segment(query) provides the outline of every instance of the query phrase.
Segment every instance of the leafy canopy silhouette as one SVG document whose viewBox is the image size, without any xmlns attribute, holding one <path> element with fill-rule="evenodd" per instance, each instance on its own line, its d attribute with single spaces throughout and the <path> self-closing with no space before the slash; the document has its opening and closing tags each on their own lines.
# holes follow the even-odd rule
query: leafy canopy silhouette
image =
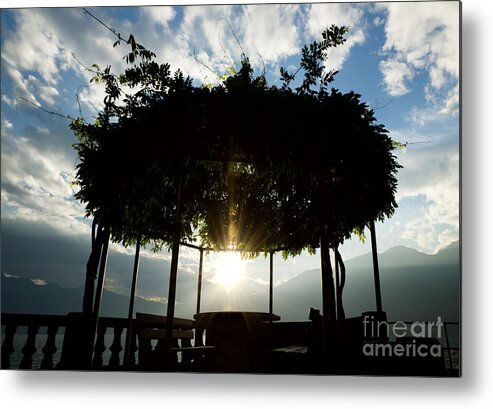
<svg viewBox="0 0 493 409">
<path fill-rule="evenodd" d="M 75 145 L 80 161 L 77 167 L 78 199 L 85 203 L 87 216 L 93 216 L 96 223 L 110 227 L 113 240 L 130 246 L 140 239 L 142 244 L 152 243 L 155 249 L 171 248 L 178 215 L 181 240 L 214 249 L 234 248 L 252 257 L 264 252 L 283 250 L 284 257 L 297 255 L 305 249 L 313 253 L 320 245 L 320 237 L 325 231 L 328 247 L 335 247 L 356 232 L 361 234 L 370 221 L 390 217 L 397 206 L 395 199 L 398 164 L 392 152 L 396 145 L 383 125 L 376 123 L 373 110 L 360 101 L 361 96 L 353 92 L 344 93 L 328 88 L 337 71 L 325 72 L 324 63 L 329 49 L 343 44 L 347 28 L 333 25 L 322 33 L 322 39 L 302 47 L 299 69 L 292 73 L 281 67 L 281 87 L 267 85 L 264 74 L 255 76 L 248 58 L 243 55 L 240 68 L 214 86 L 197 86 L 179 70 L 172 74 L 168 63 L 158 64 L 153 53 L 132 39 L 129 43 L 131 50 L 124 58 L 129 66 L 121 75 L 114 74 L 109 66 L 103 70 L 94 64 L 95 80 L 105 85 L 104 107 L 94 122 L 89 124 L 79 117 L 69 125 L 80 141 Z M 293 89 L 297 73 L 304 73 L 300 85 Z M 177 215 L 178 189 L 181 205 Z"/>
</svg>

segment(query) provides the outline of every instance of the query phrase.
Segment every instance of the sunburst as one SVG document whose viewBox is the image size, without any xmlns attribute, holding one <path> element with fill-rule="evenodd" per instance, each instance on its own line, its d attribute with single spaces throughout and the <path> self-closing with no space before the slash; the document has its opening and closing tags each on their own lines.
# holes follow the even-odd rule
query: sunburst
<svg viewBox="0 0 493 409">
<path fill-rule="evenodd" d="M 213 263 L 214 276 L 211 281 L 224 287 L 229 290 L 235 288 L 243 279 L 246 266 L 246 262 L 243 260 L 238 252 L 228 252 L 220 255 Z"/>
</svg>

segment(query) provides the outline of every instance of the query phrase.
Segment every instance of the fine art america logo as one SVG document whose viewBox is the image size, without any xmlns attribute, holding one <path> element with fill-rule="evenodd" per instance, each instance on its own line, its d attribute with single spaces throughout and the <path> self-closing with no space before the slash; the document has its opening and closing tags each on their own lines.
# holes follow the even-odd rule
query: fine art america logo
<svg viewBox="0 0 493 409">
<path fill-rule="evenodd" d="M 442 354 L 441 342 L 439 342 L 442 336 L 443 323 L 440 316 L 434 321 L 417 321 L 410 323 L 406 323 L 402 321 L 398 321 L 392 324 L 365 316 L 363 320 L 364 334 L 363 352 L 366 357 L 407 357 L 414 358 L 418 357 L 425 358 L 440 358 Z"/>
</svg>

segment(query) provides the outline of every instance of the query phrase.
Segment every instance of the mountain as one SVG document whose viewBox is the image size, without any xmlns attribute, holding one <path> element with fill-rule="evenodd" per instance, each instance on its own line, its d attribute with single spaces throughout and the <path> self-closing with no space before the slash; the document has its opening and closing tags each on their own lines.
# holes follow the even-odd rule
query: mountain
<svg viewBox="0 0 493 409">
<path fill-rule="evenodd" d="M 65 289 L 53 283 L 49 283 L 44 285 L 37 284 L 33 281 L 28 279 L 2 275 L 1 282 L 1 311 L 4 312 L 34 314 L 65 314 L 70 311 L 80 311 L 82 303 L 83 288 Z"/>
<path fill-rule="evenodd" d="M 434 255 L 428 255 L 412 249 L 400 246 L 392 248 L 379 255 L 380 279 L 383 309 L 387 312 L 389 320 L 424 320 L 428 321 L 435 320 L 439 316 L 444 320 L 459 321 L 460 278 L 459 245 L 455 242 Z M 283 318 L 295 321 L 307 319 L 310 306 L 321 310 L 321 289 L 320 269 L 315 269 L 303 273 L 275 289 L 274 298 L 275 311 L 282 311 Z M 371 253 L 363 255 L 346 261 L 346 282 L 343 294 L 343 300 L 346 316 L 357 316 L 363 312 L 375 309 L 375 292 L 372 259 Z"/>
<path fill-rule="evenodd" d="M 69 289 L 63 288 L 54 283 L 40 284 L 28 279 L 2 275 L 1 288 L 1 311 L 8 313 L 43 314 L 65 315 L 69 312 L 74 312 L 81 311 L 84 288 L 80 287 Z M 122 317 L 126 317 L 128 313 L 129 297 L 105 290 L 104 289 L 101 310 L 101 316 Z M 159 303 L 136 298 L 135 306 L 136 310 L 159 314 L 163 314 L 165 307 Z"/>
<path fill-rule="evenodd" d="M 428 255 L 412 249 L 400 246 L 392 248 L 379 255 L 380 276 L 383 307 L 390 320 L 435 320 L 439 316 L 446 321 L 459 321 L 460 276 L 459 245 L 457 241 L 434 255 Z M 81 311 L 83 288 L 66 289 L 51 283 L 42 286 L 31 280 L 2 275 L 1 312 L 50 314 L 65 314 L 71 311 Z M 274 288 L 274 312 L 281 316 L 284 321 L 307 321 L 310 306 L 321 310 L 321 277 L 319 268 L 302 273 L 290 280 Z M 241 287 L 234 293 L 208 281 L 204 281 L 202 295 L 202 310 L 235 310 L 268 311 L 268 287 L 251 280 L 244 280 Z M 371 254 L 369 253 L 346 261 L 346 282 L 343 299 L 346 316 L 358 316 L 364 311 L 375 310 L 374 280 Z M 101 310 L 102 316 L 127 317 L 129 297 L 105 290 Z M 192 317 L 196 307 L 196 294 L 191 289 L 177 289 L 176 316 Z M 164 314 L 167 308 L 164 304 L 136 297 L 135 311 Z"/>
</svg>

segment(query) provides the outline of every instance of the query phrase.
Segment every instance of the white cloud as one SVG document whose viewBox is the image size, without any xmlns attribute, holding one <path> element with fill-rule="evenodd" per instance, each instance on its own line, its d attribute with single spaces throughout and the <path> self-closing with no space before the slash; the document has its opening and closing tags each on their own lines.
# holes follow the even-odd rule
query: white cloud
<svg viewBox="0 0 493 409">
<path fill-rule="evenodd" d="M 349 32 L 345 35 L 346 41 L 343 45 L 329 50 L 325 68 L 340 70 L 348 56 L 352 47 L 363 44 L 365 40 L 364 28 L 366 23 L 363 18 L 364 14 L 363 10 L 359 5 L 338 3 L 328 3 L 326 4 L 312 4 L 308 14 L 307 27 L 310 34 L 320 40 L 321 33 L 327 28 L 334 24 L 338 26 L 349 26 Z"/>
<path fill-rule="evenodd" d="M 30 138 L 12 135 L 12 127 L 6 126 L 2 120 L 2 150 L 1 154 L 2 194 L 2 218 L 7 218 L 12 220 L 49 221 L 51 225 L 61 232 L 71 235 L 85 235 L 89 233 L 89 228 L 86 223 L 82 221 L 84 210 L 82 205 L 74 200 L 73 196 L 75 192 L 69 183 L 73 178 L 73 163 L 63 150 L 48 144 L 44 145 L 42 140 L 36 143 Z M 44 138 L 49 136 L 49 131 L 44 128 L 31 128 L 31 137 Z"/>
<path fill-rule="evenodd" d="M 259 54 L 266 64 L 275 63 L 281 60 L 297 53 L 300 47 L 299 40 L 299 30 L 296 23 L 296 19 L 299 8 L 299 5 L 278 4 L 276 5 L 248 5 L 244 7 L 244 31 L 243 42 L 246 48 L 247 55 L 251 56 L 252 59 Z"/>
<path fill-rule="evenodd" d="M 399 154 L 399 161 L 403 166 L 398 175 L 399 183 L 397 198 L 399 202 L 406 198 L 424 197 L 426 204 L 422 207 L 420 216 L 405 222 L 405 230 L 402 234 L 402 238 L 409 239 L 415 241 L 419 249 L 432 253 L 457 239 L 459 230 L 459 153 L 456 143 L 441 144 L 435 143 L 425 148 L 416 148 L 410 147 L 404 152 Z"/>
<path fill-rule="evenodd" d="M 160 6 L 156 7 L 143 7 L 139 8 L 140 13 L 154 23 L 163 27 L 168 28 L 168 24 L 174 19 L 176 15 L 176 11 L 172 7 L 168 6 Z"/>
<path fill-rule="evenodd" d="M 30 280 L 36 285 L 41 286 L 47 285 L 47 282 L 45 280 L 41 279 L 37 278 L 39 279 L 34 279 Z"/>
<path fill-rule="evenodd" d="M 63 58 L 63 54 L 60 54 L 60 45 L 58 39 L 49 29 L 42 15 L 35 9 L 25 9 L 15 15 L 18 29 L 7 37 L 2 45 L 2 58 L 11 66 L 23 71 L 34 71 L 39 72 L 44 81 L 52 85 L 57 83 L 60 78 L 57 61 Z"/>
<path fill-rule="evenodd" d="M 28 80 L 24 78 L 22 73 L 17 69 L 6 62 L 2 65 L 4 65 L 6 73 L 12 81 L 11 97 L 6 95 L 2 100 L 6 99 L 10 102 L 9 105 L 15 106 L 17 103 L 17 98 L 22 97 L 27 99 L 38 105 L 40 105 L 29 86 Z"/>
<path fill-rule="evenodd" d="M 407 81 L 413 78 L 414 74 L 414 70 L 410 66 L 403 62 L 395 60 L 380 61 L 379 67 L 384 77 L 384 82 L 386 87 L 386 91 L 392 96 L 400 96 L 409 92 L 409 89 L 406 84 Z"/>
<path fill-rule="evenodd" d="M 428 92 L 444 93 L 445 97 L 437 100 L 449 113 L 455 110 L 446 109 L 448 102 L 457 99 L 458 91 L 457 84 L 459 77 L 459 2 L 424 2 L 396 3 L 390 3 L 380 4 L 377 9 L 387 11 L 387 20 L 385 26 L 386 41 L 382 49 L 382 53 L 386 58 L 380 65 L 386 89 L 391 96 L 403 95 L 408 89 L 408 85 L 418 72 L 425 71 L 428 75 Z M 428 100 L 434 99 L 428 96 Z"/>
</svg>

